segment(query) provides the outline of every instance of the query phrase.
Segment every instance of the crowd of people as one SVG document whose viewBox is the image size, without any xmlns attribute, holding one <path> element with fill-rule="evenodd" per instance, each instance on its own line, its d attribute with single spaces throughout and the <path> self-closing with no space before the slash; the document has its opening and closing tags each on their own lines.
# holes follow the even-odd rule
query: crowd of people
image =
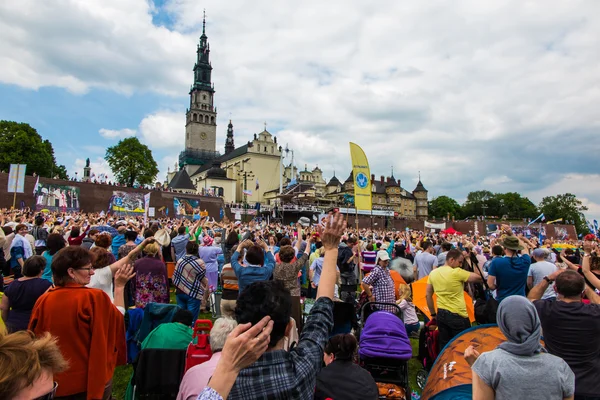
<svg viewBox="0 0 600 400">
<path fill-rule="evenodd" d="M 472 367 L 473 398 L 600 399 L 600 262 L 596 237 L 562 243 L 526 238 L 503 225 L 497 237 L 427 232 L 359 229 L 347 226 L 343 215 L 335 214 L 314 225 L 301 221 L 297 224 L 266 223 L 164 218 L 145 224 L 141 218 L 91 213 L 38 213 L 27 210 L 0 210 L 0 287 L 3 291 L 0 309 L 6 332 L 0 335 L 0 399 L 60 398 L 79 399 L 111 399 L 115 367 L 127 363 L 126 329 L 134 310 L 145 309 L 150 304 L 169 304 L 172 288 L 178 308 L 171 321 L 158 326 L 140 345 L 142 349 L 186 349 L 193 336 L 193 324 L 201 313 L 212 309 L 219 316 L 210 333 L 211 359 L 186 371 L 179 388 L 178 399 L 377 399 L 377 385 L 370 373 L 355 363 L 358 342 L 350 331 L 336 334 L 334 327 L 335 303 L 366 304 L 369 312 L 400 310 L 407 334 L 416 338 L 426 322 L 439 330 L 439 350 L 471 326 L 465 290 L 472 300 L 494 305 L 492 316 L 507 339 L 499 348 L 481 355 L 475 347 L 468 347 L 463 356 Z M 417 281 L 426 285 L 425 305 L 415 305 L 412 287 Z M 133 378 L 127 398 L 136 398 Z M 175 266 L 171 275 L 166 267 L 171 262 Z"/>
</svg>

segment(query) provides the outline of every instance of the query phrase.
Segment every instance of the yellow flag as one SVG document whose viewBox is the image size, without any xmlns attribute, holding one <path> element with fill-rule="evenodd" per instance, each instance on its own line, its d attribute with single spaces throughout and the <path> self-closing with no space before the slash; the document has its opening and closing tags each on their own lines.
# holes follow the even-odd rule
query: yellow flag
<svg viewBox="0 0 600 400">
<path fill-rule="evenodd" d="M 355 206 L 357 210 L 372 210 L 372 194 L 371 187 L 370 170 L 367 158 L 361 147 L 354 143 L 350 142 L 350 151 L 353 167 L 352 169 L 353 173 Z"/>
<path fill-rule="evenodd" d="M 547 224 L 552 224 L 558 222 L 562 222 L 563 220 L 563 218 L 561 218 L 547 222 Z"/>
</svg>

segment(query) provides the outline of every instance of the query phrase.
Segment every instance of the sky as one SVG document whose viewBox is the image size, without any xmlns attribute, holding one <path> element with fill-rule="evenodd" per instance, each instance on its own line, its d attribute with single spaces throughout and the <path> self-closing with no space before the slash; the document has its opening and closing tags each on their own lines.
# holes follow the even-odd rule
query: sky
<svg viewBox="0 0 600 400">
<path fill-rule="evenodd" d="M 183 149 L 186 109 L 204 8 L 216 94 L 218 150 L 223 151 L 228 120 L 232 119 L 237 147 L 266 128 L 294 151 L 296 166 L 321 167 L 327 180 L 334 174 L 344 181 L 351 169 L 348 141 L 357 142 L 365 151 L 375 176 L 394 174 L 408 191 L 415 188 L 419 174 L 431 198 L 445 194 L 463 203 L 468 192 L 485 189 L 495 192 L 517 191 L 537 203 L 544 197 L 571 191 L 589 207 L 586 217 L 600 219 L 600 112 L 600 1 L 446 1 L 412 2 L 404 0 L 356 1 L 290 1 L 106 0 L 0 1 L 0 118 L 29 123 L 53 143 L 58 161 L 80 177 L 87 156 L 96 175 L 111 171 L 103 159 L 106 148 L 133 134 L 152 149 L 162 180 Z"/>
</svg>

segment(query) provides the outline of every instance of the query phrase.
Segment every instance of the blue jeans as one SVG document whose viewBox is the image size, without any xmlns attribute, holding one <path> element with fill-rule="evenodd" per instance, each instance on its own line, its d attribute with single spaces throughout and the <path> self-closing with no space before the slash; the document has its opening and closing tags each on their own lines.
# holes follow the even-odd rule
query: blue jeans
<svg viewBox="0 0 600 400">
<path fill-rule="evenodd" d="M 197 320 L 201 304 L 201 300 L 193 298 L 188 295 L 183 293 L 178 293 L 180 294 L 176 294 L 176 299 L 177 305 L 183 309 L 188 310 L 192 313 L 193 319 L 193 323 L 195 326 L 195 321 Z"/>
<path fill-rule="evenodd" d="M 420 329 L 420 323 L 416 322 L 418 323 L 412 324 L 405 324 L 405 328 L 408 336 L 409 336 L 414 332 L 418 332 Z"/>
</svg>

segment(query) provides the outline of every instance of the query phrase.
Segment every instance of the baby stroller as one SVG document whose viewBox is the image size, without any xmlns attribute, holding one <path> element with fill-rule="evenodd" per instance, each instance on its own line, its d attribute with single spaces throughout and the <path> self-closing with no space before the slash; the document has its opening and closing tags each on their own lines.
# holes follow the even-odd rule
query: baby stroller
<svg viewBox="0 0 600 400">
<path fill-rule="evenodd" d="M 385 305 L 387 309 L 396 309 L 397 313 L 385 311 L 375 311 L 364 321 L 359 343 L 359 364 L 364 368 L 369 371 L 378 385 L 381 399 L 407 399 L 410 392 L 408 377 L 408 362 L 412 356 L 412 347 L 406 332 L 400 309 L 395 304 L 383 303 L 367 303 L 363 309 L 367 306 L 373 304 Z"/>
<path fill-rule="evenodd" d="M 418 357 L 424 368 L 417 372 L 416 380 L 420 389 L 424 389 L 428 374 L 438 356 L 438 338 L 439 332 L 436 324 L 436 320 L 432 318 L 421 331 L 419 337 L 419 352 Z"/>
</svg>

